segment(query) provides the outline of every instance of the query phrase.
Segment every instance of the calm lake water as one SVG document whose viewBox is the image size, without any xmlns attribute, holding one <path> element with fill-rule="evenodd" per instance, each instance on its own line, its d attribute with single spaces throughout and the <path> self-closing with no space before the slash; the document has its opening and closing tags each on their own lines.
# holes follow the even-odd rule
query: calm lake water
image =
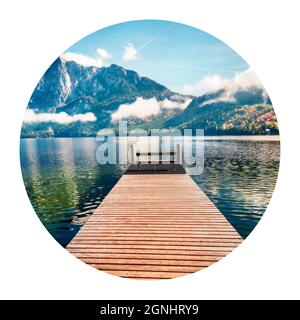
<svg viewBox="0 0 300 320">
<path fill-rule="evenodd" d="M 115 165 L 98 165 L 96 159 L 97 142 L 94 138 L 55 138 L 51 139 L 22 139 L 20 145 L 20 154 L 23 177 L 27 192 L 34 208 L 40 219 L 50 233 L 61 245 L 66 246 L 122 175 L 126 168 Z M 203 173 L 193 177 L 197 184 L 201 187 L 244 239 L 247 237 L 259 221 L 269 202 L 276 182 L 279 167 L 280 145 L 276 138 L 264 137 L 240 137 L 217 138 L 210 137 L 205 143 L 205 160 Z"/>
</svg>

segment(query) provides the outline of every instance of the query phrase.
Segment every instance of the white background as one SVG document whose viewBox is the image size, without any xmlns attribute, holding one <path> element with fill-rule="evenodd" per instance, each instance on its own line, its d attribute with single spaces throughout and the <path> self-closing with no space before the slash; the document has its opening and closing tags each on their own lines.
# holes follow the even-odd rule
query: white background
<svg viewBox="0 0 300 320">
<path fill-rule="evenodd" d="M 174 1 L 151 0 L 135 1 L 60 1 L 1 1 L 0 19 L 1 27 L 0 50 L 1 126 L 1 169 L 0 270 L 0 298 L 27 298 L 42 299 L 46 298 L 139 299 L 167 298 L 172 299 L 197 299 L 226 298 L 230 299 L 261 298 L 300 298 L 300 245 L 299 143 L 300 123 L 299 88 L 300 58 L 299 41 L 300 19 L 296 1 L 214 1 Z M 32 209 L 23 184 L 19 162 L 19 136 L 24 109 L 37 82 L 53 60 L 76 41 L 92 32 L 109 25 L 135 19 L 164 19 L 185 23 L 204 30 L 221 39 L 239 53 L 254 69 L 268 91 L 276 110 L 281 132 L 281 162 L 279 179 L 270 206 L 256 229 L 241 246 L 220 262 L 203 271 L 177 279 L 151 282 L 129 280 L 111 276 L 88 267 L 61 248 L 45 230 Z"/>
</svg>

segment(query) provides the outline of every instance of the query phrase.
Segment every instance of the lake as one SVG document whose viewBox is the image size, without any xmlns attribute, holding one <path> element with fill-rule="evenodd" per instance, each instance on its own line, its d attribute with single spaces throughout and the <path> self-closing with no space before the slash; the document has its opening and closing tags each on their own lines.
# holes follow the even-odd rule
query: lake
<svg viewBox="0 0 300 320">
<path fill-rule="evenodd" d="M 126 168 L 116 165 L 99 165 L 96 160 L 96 150 L 98 146 L 95 138 L 50 138 L 48 139 L 21 139 L 20 146 L 20 155 L 23 178 L 27 192 L 33 207 L 41 221 L 49 232 L 62 246 L 66 246 L 122 175 Z M 195 181 L 205 192 L 243 238 L 247 237 L 260 220 L 269 202 L 276 183 L 278 173 L 280 156 L 280 145 L 278 137 L 255 137 L 207 137 L 204 146 L 204 171 L 199 175 L 191 176 Z"/>
</svg>

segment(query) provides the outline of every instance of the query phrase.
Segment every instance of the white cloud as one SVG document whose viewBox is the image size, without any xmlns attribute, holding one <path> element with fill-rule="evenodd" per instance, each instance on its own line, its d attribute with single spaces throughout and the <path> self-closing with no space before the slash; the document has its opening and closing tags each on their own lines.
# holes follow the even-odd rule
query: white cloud
<svg viewBox="0 0 300 320">
<path fill-rule="evenodd" d="M 96 49 L 97 57 L 103 60 L 104 61 L 109 59 L 112 58 L 112 55 L 106 50 L 102 48 L 98 48 Z"/>
<path fill-rule="evenodd" d="M 161 35 L 170 30 L 176 23 L 170 23 L 167 27 L 160 32 L 156 34 L 143 43 L 142 45 L 137 48 L 136 49 L 132 43 L 126 43 L 128 44 L 124 46 L 124 49 L 122 57 L 124 61 L 128 61 L 137 60 L 138 58 L 138 52 L 139 52 L 147 47 L 153 42 L 157 40 L 157 39 L 161 37 Z"/>
<path fill-rule="evenodd" d="M 254 72 L 250 69 L 236 74 L 233 79 L 226 78 L 222 77 L 218 74 L 205 76 L 204 78 L 194 84 L 190 84 L 184 85 L 181 91 L 185 94 L 189 94 L 193 95 L 200 96 L 206 93 L 209 93 L 224 89 L 229 89 L 232 91 L 236 91 L 239 89 L 246 89 L 252 87 L 257 87 L 262 88 L 262 85 L 257 77 Z"/>
<path fill-rule="evenodd" d="M 197 96 L 200 96 L 206 93 L 216 91 L 225 86 L 228 79 L 223 79 L 220 75 L 216 74 L 214 75 L 208 75 L 206 76 L 202 79 L 194 84 L 188 84 L 184 85 L 181 91 L 181 92 L 185 94 L 189 94 Z"/>
<path fill-rule="evenodd" d="M 160 108 L 158 102 L 156 98 L 146 99 L 141 98 L 143 97 L 138 97 L 134 103 L 130 104 L 123 104 L 119 106 L 118 110 L 111 115 L 112 121 L 117 121 L 126 118 L 130 118 L 130 117 L 143 119 L 153 115 L 157 115 L 160 111 Z"/>
<path fill-rule="evenodd" d="M 138 50 L 132 45 L 134 44 L 129 43 L 124 47 L 124 51 L 122 57 L 124 61 L 127 61 L 136 60 L 138 56 Z"/>
<path fill-rule="evenodd" d="M 85 114 L 68 115 L 68 114 L 64 112 L 56 113 L 36 113 L 32 110 L 31 109 L 27 109 L 25 113 L 24 119 L 24 123 L 35 123 L 50 122 L 54 122 L 60 124 L 68 124 L 79 121 L 81 122 L 85 122 L 96 121 L 97 119 L 94 114 L 90 112 Z"/>
<path fill-rule="evenodd" d="M 134 103 L 128 104 L 123 104 L 119 106 L 118 110 L 111 115 L 112 121 L 117 121 L 123 119 L 134 118 L 141 119 L 145 119 L 149 117 L 157 115 L 164 109 L 185 109 L 192 99 L 187 99 L 178 101 L 166 99 L 162 101 L 158 101 L 155 97 L 149 99 L 145 99 L 139 96 Z"/>
<path fill-rule="evenodd" d="M 225 102 L 235 102 L 235 99 L 231 93 L 232 92 L 225 91 L 222 95 L 216 98 L 211 99 L 207 100 L 199 105 L 199 107 L 205 106 L 206 105 L 210 105 L 214 103 Z"/>
<path fill-rule="evenodd" d="M 97 50 L 96 48 L 96 53 L 95 57 L 93 57 L 81 54 L 70 52 L 66 52 L 60 57 L 65 61 L 73 61 L 77 63 L 86 67 L 94 66 L 97 67 L 101 67 L 106 66 L 108 61 L 112 56 L 108 51 L 102 48 L 98 48 Z"/>
<path fill-rule="evenodd" d="M 173 100 L 165 99 L 161 102 L 159 102 L 161 108 L 170 109 L 179 109 L 184 110 L 192 100 L 193 99 L 188 98 L 183 101 L 177 101 Z"/>
<path fill-rule="evenodd" d="M 202 106 L 218 102 L 235 102 L 235 95 L 238 91 L 243 90 L 260 89 L 263 91 L 263 95 L 266 100 L 267 94 L 263 87 L 261 83 L 254 72 L 250 68 L 248 70 L 238 73 L 231 79 L 222 77 L 218 74 L 212 75 L 208 75 L 198 82 L 192 85 L 184 85 L 181 91 L 185 94 L 191 94 L 196 96 L 200 96 L 206 93 L 212 93 L 220 90 L 224 91 L 222 95 L 216 98 L 211 99 L 204 102 L 199 106 Z"/>
</svg>

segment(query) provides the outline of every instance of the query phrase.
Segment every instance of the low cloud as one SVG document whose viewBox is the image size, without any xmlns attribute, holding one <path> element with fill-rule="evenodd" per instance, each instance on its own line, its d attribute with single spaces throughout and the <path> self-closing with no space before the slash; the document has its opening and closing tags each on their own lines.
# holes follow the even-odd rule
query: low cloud
<svg viewBox="0 0 300 320">
<path fill-rule="evenodd" d="M 183 86 L 181 92 L 184 94 L 188 94 L 196 96 L 200 96 L 206 93 L 213 92 L 218 90 L 225 86 L 230 80 L 222 78 L 220 75 L 216 74 L 214 75 L 209 75 L 204 77 L 204 78 L 197 82 L 193 84 L 187 84 Z"/>
<path fill-rule="evenodd" d="M 183 100 L 182 99 L 178 100 L 174 100 L 164 99 L 163 101 L 159 102 L 161 108 L 164 109 L 179 109 L 183 110 L 189 105 L 192 100 L 193 99 L 187 98 Z M 176 96 L 174 96 L 174 99 L 176 99 Z M 171 98 L 173 98 L 172 96 Z"/>
<path fill-rule="evenodd" d="M 112 121 L 116 121 L 124 119 L 132 118 L 141 119 L 146 119 L 146 118 L 158 115 L 163 109 L 185 109 L 191 101 L 189 98 L 184 100 L 183 99 L 179 100 L 174 100 L 166 99 L 159 101 L 154 97 L 149 99 L 145 99 L 139 96 L 134 103 L 128 104 L 123 104 L 119 106 L 118 110 L 111 115 Z"/>
<path fill-rule="evenodd" d="M 201 104 L 202 106 L 214 103 L 223 102 L 236 102 L 237 98 L 239 92 L 246 92 L 254 97 L 256 95 L 261 95 L 262 100 L 266 100 L 268 96 L 266 92 L 261 83 L 254 72 L 250 69 L 243 72 L 238 73 L 231 79 L 222 77 L 217 74 L 213 75 L 209 75 L 205 77 L 200 81 L 192 85 L 187 85 L 183 86 L 182 91 L 185 94 L 191 94 L 197 96 L 201 96 L 204 94 L 216 92 L 222 90 L 223 92 L 220 96 L 208 100 Z"/>
<path fill-rule="evenodd" d="M 88 67 L 92 66 L 99 67 L 107 66 L 108 64 L 108 60 L 112 58 L 112 55 L 106 50 L 102 48 L 98 48 L 94 57 L 89 56 L 81 54 L 70 52 L 66 52 L 60 57 L 65 61 L 73 61 L 83 66 Z"/>
<path fill-rule="evenodd" d="M 238 73 L 231 79 L 222 77 L 218 74 L 205 76 L 204 78 L 194 84 L 188 84 L 183 86 L 181 91 L 185 94 L 189 94 L 193 95 L 200 96 L 206 93 L 209 93 L 225 89 L 229 89 L 232 91 L 243 90 L 252 87 L 256 87 L 263 88 L 261 83 L 254 72 L 250 68 L 248 70 Z"/>
<path fill-rule="evenodd" d="M 138 56 L 138 50 L 132 45 L 134 44 L 128 43 L 124 48 L 124 50 L 122 56 L 123 60 L 125 61 L 129 61 L 136 60 Z"/>
<path fill-rule="evenodd" d="M 68 124 L 73 123 L 78 121 L 81 122 L 89 122 L 96 121 L 97 119 L 94 114 L 90 112 L 85 114 L 68 115 L 68 114 L 64 112 L 56 113 L 36 113 L 32 110 L 31 109 L 27 109 L 25 113 L 24 122 L 25 123 L 29 123 L 34 124 L 46 122 L 52 122 L 60 124 Z"/>
</svg>

